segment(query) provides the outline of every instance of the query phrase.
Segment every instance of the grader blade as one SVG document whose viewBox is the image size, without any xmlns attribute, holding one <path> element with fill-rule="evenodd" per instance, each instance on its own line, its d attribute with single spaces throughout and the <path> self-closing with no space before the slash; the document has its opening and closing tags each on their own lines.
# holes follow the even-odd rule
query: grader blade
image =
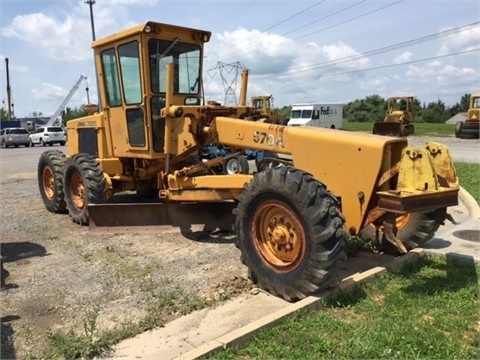
<svg viewBox="0 0 480 360">
<path fill-rule="evenodd" d="M 232 230 L 234 221 L 234 217 L 232 211 L 235 206 L 234 202 L 227 201 L 223 202 L 201 203 L 118 203 L 88 204 L 89 218 L 89 226 L 90 230 L 99 231 L 122 231 L 137 230 L 156 231 L 160 228 L 178 227 L 183 231 L 189 231 L 192 225 L 203 225 L 203 231 L 212 231 L 216 229 L 225 230 Z"/>
</svg>

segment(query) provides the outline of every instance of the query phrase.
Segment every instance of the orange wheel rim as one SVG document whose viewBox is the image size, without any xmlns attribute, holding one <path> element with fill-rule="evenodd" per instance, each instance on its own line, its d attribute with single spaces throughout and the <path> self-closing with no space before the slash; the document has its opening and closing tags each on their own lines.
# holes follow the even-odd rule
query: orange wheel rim
<svg viewBox="0 0 480 360">
<path fill-rule="evenodd" d="M 85 205 L 85 189 L 84 184 L 80 175 L 78 172 L 77 172 L 72 175 L 71 180 L 71 184 L 70 188 L 71 190 L 72 198 L 74 205 L 78 208 L 83 208 Z"/>
<path fill-rule="evenodd" d="M 43 170 L 43 187 L 45 195 L 48 199 L 53 199 L 53 198 L 55 194 L 55 180 L 52 169 L 50 167 L 46 166 Z"/>
<path fill-rule="evenodd" d="M 397 230 L 403 229 L 408 223 L 410 220 L 411 215 L 410 213 L 406 213 L 397 217 L 395 223 Z"/>
<path fill-rule="evenodd" d="M 277 270 L 288 271 L 294 269 L 301 261 L 305 253 L 306 245 L 306 236 L 301 222 L 297 215 L 288 207 L 283 202 L 272 200 L 264 203 L 256 209 L 253 216 L 252 237 L 255 247 L 265 262 Z"/>
<path fill-rule="evenodd" d="M 395 222 L 395 226 L 397 230 L 397 231 L 404 228 L 409 222 L 411 217 L 411 213 L 405 213 L 407 214 L 400 215 L 396 217 Z M 383 226 L 382 226 L 379 228 L 383 230 Z M 371 226 L 375 226 L 372 224 L 368 225 Z"/>
</svg>

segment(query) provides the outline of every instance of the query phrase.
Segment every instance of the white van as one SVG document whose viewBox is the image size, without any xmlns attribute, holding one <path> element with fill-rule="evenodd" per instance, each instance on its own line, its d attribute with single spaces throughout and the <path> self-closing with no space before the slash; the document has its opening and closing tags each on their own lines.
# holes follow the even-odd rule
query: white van
<svg viewBox="0 0 480 360">
<path fill-rule="evenodd" d="M 335 129 L 343 129 L 343 104 L 331 104 L 309 103 L 307 104 L 294 104 L 292 107 L 288 126 L 311 126 Z"/>
</svg>

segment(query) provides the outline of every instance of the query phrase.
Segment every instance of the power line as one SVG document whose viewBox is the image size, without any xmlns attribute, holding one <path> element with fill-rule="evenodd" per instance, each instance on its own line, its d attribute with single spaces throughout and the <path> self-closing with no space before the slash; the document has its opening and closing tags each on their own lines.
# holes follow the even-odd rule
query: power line
<svg viewBox="0 0 480 360">
<path fill-rule="evenodd" d="M 317 33 L 343 24 L 374 13 L 395 5 L 406 0 L 399 0 L 394 2 L 373 10 L 364 13 L 353 17 L 349 19 L 333 24 L 329 26 L 302 36 L 298 37 L 291 40 L 297 40 L 301 38 L 309 36 Z M 349 9 L 368 0 L 361 0 L 361 1 L 341 9 L 337 11 L 326 16 L 327 17 L 332 16 Z M 241 41 L 243 42 L 248 40 L 252 38 L 253 36 Z M 306 11 L 306 8 L 300 12 L 295 14 L 295 16 L 304 11 Z M 317 20 L 319 21 L 325 18 L 325 16 Z M 298 30 L 299 28 L 290 31 L 292 32 Z M 315 6 L 319 4 L 320 3 L 316 3 Z M 282 21 L 276 24 L 282 23 Z M 282 44 L 276 44 L 277 46 Z M 318 22 L 316 21 L 311 23 Z M 302 28 L 306 26 L 302 26 Z M 282 42 L 285 43 L 286 41 Z"/>
<path fill-rule="evenodd" d="M 309 36 L 332 28 L 346 23 L 357 19 L 371 14 L 382 10 L 395 5 L 404 1 L 406 0 L 398 0 L 398 1 L 367 12 L 351 18 L 326 27 L 316 31 L 298 37 L 292 40 L 297 40 L 301 38 Z"/>
<path fill-rule="evenodd" d="M 210 74 L 212 71 L 213 73 L 212 77 L 216 75 L 217 69 L 220 74 L 225 94 L 224 105 L 233 105 L 237 104 L 236 93 L 236 89 L 238 74 L 240 69 L 248 70 L 245 66 L 238 62 L 228 64 L 219 61 L 216 65 L 207 71 Z M 226 79 L 228 75 L 230 75 L 230 79 Z"/>
<path fill-rule="evenodd" d="M 366 56 L 373 56 L 402 48 L 408 46 L 415 45 L 447 36 L 474 28 L 480 26 L 480 21 L 479 21 L 436 33 L 415 38 L 402 42 L 366 51 L 358 54 L 352 55 L 337 59 L 313 64 L 306 66 L 291 68 L 290 71 L 295 70 L 293 71 L 299 72 L 308 71 L 324 67 L 333 66 L 362 58 Z M 280 74 L 282 71 L 278 71 Z M 255 75 L 251 76 L 255 78 Z"/>
<path fill-rule="evenodd" d="M 289 31 L 281 34 L 283 36 L 302 29 L 318 22 L 340 13 L 356 6 L 359 5 L 364 2 L 369 1 L 367 0 L 362 0 L 355 3 L 353 4 L 345 7 L 339 10 L 324 16 L 309 23 Z"/>
<path fill-rule="evenodd" d="M 262 31 L 263 32 L 265 32 L 274 28 L 278 26 L 283 23 L 284 23 L 301 14 L 313 8 L 326 1 L 327 0 L 322 0 L 294 14 L 283 20 L 282 20 L 275 24 Z M 368 0 L 364 0 L 362 1 L 366 1 Z"/>
<path fill-rule="evenodd" d="M 385 65 L 367 68 L 348 71 L 342 72 L 333 73 L 322 75 L 317 76 L 314 78 L 321 77 L 327 77 L 340 75 L 344 75 L 374 70 L 387 68 L 401 66 L 421 62 L 432 60 L 464 54 L 473 52 L 480 51 L 480 48 L 472 49 L 449 54 L 436 56 L 432 57 L 409 61 L 400 63 Z"/>
</svg>

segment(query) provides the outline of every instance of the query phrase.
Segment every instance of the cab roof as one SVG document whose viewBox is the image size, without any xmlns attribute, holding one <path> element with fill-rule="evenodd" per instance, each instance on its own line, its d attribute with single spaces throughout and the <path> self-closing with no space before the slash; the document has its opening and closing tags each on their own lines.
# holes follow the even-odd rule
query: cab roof
<svg viewBox="0 0 480 360">
<path fill-rule="evenodd" d="M 152 33 L 159 33 L 163 31 L 174 33 L 185 34 L 193 34 L 200 37 L 204 42 L 208 42 L 211 36 L 211 32 L 197 29 L 190 28 L 174 25 L 162 23 L 152 22 L 154 21 L 149 21 L 142 24 L 137 25 L 132 27 L 112 34 L 92 42 L 92 48 L 100 47 L 100 46 L 121 40 L 147 31 L 150 27 Z"/>
</svg>

